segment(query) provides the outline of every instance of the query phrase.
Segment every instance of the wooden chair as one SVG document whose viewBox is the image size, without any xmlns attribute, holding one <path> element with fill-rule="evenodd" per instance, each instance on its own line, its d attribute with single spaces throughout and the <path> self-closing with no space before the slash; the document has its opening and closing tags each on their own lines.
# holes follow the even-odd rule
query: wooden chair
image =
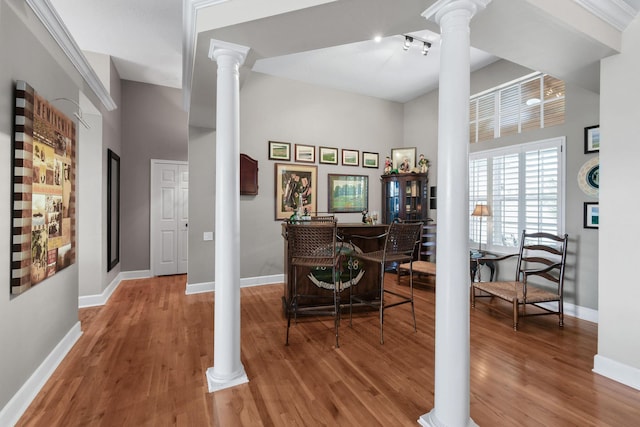
<svg viewBox="0 0 640 427">
<path fill-rule="evenodd" d="M 305 313 L 330 315 L 334 316 L 336 347 L 339 346 L 340 291 L 340 282 L 338 276 L 338 266 L 340 259 L 340 251 L 336 248 L 337 234 L 337 225 L 335 221 L 328 222 L 309 222 L 301 224 L 288 224 L 288 241 L 291 258 L 290 264 L 293 268 L 293 291 L 287 307 L 287 323 L 286 346 L 289 341 L 289 332 L 292 315 L 296 321 L 298 314 Z M 322 306 L 298 307 L 298 299 L 317 297 L 317 295 L 306 295 L 299 293 L 297 282 L 298 267 L 305 267 L 309 268 L 322 267 L 329 269 L 331 274 L 326 281 L 334 284 L 329 290 L 333 295 L 333 307 L 328 309 Z"/>
<path fill-rule="evenodd" d="M 513 304 L 513 328 L 517 331 L 519 317 L 536 315 L 555 314 L 559 315 L 559 326 L 563 327 L 563 289 L 568 235 L 558 236 L 547 233 L 528 233 L 524 230 L 521 237 L 519 253 L 491 259 L 491 261 L 498 261 L 517 256 L 516 272 L 515 281 L 479 282 L 472 282 L 471 293 L 472 306 L 475 307 L 477 298 L 486 297 L 497 297 Z M 530 314 L 526 312 L 526 305 L 532 305 L 542 309 Z M 557 310 L 553 310 L 553 304 L 557 304 Z M 540 278 L 545 280 L 537 280 L 532 278 Z"/>
<path fill-rule="evenodd" d="M 350 286 L 350 325 L 352 325 L 353 302 L 377 308 L 379 312 L 380 330 L 380 344 L 384 343 L 383 331 L 384 313 L 386 309 L 410 302 L 413 318 L 414 331 L 417 331 L 416 326 L 413 293 L 413 270 L 411 266 L 416 245 L 419 241 L 423 223 L 392 223 L 386 233 L 373 238 L 385 238 L 384 246 L 382 250 L 364 253 L 353 253 L 351 262 L 359 260 L 364 262 L 375 263 L 380 266 L 380 278 L 379 293 L 371 294 L 354 295 Z M 409 262 L 410 290 L 410 296 L 385 289 L 384 284 L 385 267 L 392 263 L 399 264 Z M 393 294 L 396 298 L 393 302 L 385 303 L 385 294 Z"/>
</svg>

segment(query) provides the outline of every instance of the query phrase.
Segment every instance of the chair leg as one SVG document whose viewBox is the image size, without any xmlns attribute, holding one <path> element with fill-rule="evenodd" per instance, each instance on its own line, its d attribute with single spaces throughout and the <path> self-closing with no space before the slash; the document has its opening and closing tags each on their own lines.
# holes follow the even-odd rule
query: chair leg
<svg viewBox="0 0 640 427">
<path fill-rule="evenodd" d="M 352 276 L 353 268 L 352 270 L 353 262 L 352 264 L 352 259 L 351 257 L 348 264 L 349 266 L 349 276 L 350 274 L 349 281 L 349 326 L 352 327 L 352 310 L 353 286 Z"/>
<path fill-rule="evenodd" d="M 335 272 L 335 268 L 333 268 L 332 273 L 334 281 L 334 322 L 336 342 L 336 348 L 339 348 L 339 334 L 340 312 L 340 304 L 339 287 L 339 283 L 336 279 Z"/>
<path fill-rule="evenodd" d="M 564 323 L 563 322 L 563 302 L 562 298 L 558 301 L 559 307 L 559 327 L 563 327 Z"/>
<path fill-rule="evenodd" d="M 518 301 L 516 297 L 513 302 L 513 327 L 514 331 L 517 331 L 518 321 Z"/>
<path fill-rule="evenodd" d="M 293 293 L 291 296 L 290 302 L 287 308 L 287 328 L 285 345 L 289 345 L 289 333 L 291 321 L 291 314 L 295 309 L 297 302 L 296 298 L 297 290 L 297 283 L 296 278 L 297 270 L 294 266 L 294 286 Z"/>
<path fill-rule="evenodd" d="M 381 267 L 380 293 L 379 319 L 380 323 L 380 344 L 384 344 L 383 332 L 384 312 L 384 264 L 382 264 Z"/>
<path fill-rule="evenodd" d="M 415 316 L 414 303 L 413 282 L 413 276 L 412 269 L 410 269 L 410 286 L 411 306 L 412 314 L 413 318 L 414 332 L 417 332 L 416 318 Z"/>
</svg>

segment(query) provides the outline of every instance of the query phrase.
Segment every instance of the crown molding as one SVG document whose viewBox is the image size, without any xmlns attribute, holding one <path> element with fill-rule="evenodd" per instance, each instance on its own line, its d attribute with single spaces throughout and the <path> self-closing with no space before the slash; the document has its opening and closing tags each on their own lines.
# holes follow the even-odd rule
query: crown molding
<svg viewBox="0 0 640 427">
<path fill-rule="evenodd" d="M 635 17 L 637 13 L 629 4 L 622 0 L 574 0 L 574 2 L 578 4 L 590 12 L 618 30 L 623 32 Z"/>
<path fill-rule="evenodd" d="M 230 0 L 185 0 L 183 4 L 183 67 L 182 71 L 183 103 L 185 111 L 188 111 L 190 106 L 191 90 L 194 67 L 195 53 L 197 33 L 197 12 L 201 9 L 229 1 Z"/>
<path fill-rule="evenodd" d="M 48 0 L 26 0 L 26 2 L 51 35 L 80 74 L 89 87 L 108 111 L 116 110 L 117 106 L 71 35 L 62 20 Z"/>
</svg>

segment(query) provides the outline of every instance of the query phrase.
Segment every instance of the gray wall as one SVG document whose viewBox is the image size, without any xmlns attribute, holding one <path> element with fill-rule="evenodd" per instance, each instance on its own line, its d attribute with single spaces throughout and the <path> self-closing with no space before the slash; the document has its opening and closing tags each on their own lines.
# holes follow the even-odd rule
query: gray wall
<svg viewBox="0 0 640 427">
<path fill-rule="evenodd" d="M 566 136 L 566 188 L 565 229 L 570 238 L 568 269 L 566 274 L 565 291 L 566 302 L 585 308 L 598 309 L 598 230 L 583 228 L 583 202 L 597 200 L 587 196 L 578 188 L 577 176 L 580 166 L 595 154 L 584 155 L 584 127 L 599 124 L 599 95 L 566 82 L 566 119 L 563 125 L 528 132 L 471 145 L 470 152 L 545 139 L 558 136 Z M 410 146 L 416 145 L 424 147 L 425 155 L 433 160 L 437 160 L 437 130 L 438 92 L 436 91 L 405 104 L 405 145 Z M 473 73 L 471 77 L 471 94 L 477 93 L 531 73 L 529 69 L 501 60 Z M 437 162 L 430 175 L 431 183 L 436 183 Z M 501 269 L 509 278 L 512 273 L 512 266 L 506 265 Z"/>
<path fill-rule="evenodd" d="M 215 172 L 215 130 L 196 127 L 189 127 L 189 134 L 189 228 L 189 239 L 188 280 L 189 284 L 205 283 L 214 281 L 215 240 L 203 241 L 203 232 L 213 232 L 215 227 L 215 180 L 213 176 Z"/>
<path fill-rule="evenodd" d="M 121 224 L 121 271 L 150 270 L 149 226 L 150 216 L 150 159 L 186 161 L 188 157 L 188 133 L 187 114 L 182 108 L 182 95 L 180 90 L 171 88 L 124 80 L 121 85 L 121 114 L 122 136 L 121 173 L 122 184 L 121 201 L 121 213 L 123 220 Z"/>
<path fill-rule="evenodd" d="M 3 208 L 0 212 L 0 240 L 5 243 L 0 246 L 0 273 L 4 287 L 0 292 L 0 405 L 2 409 L 46 357 L 78 321 L 77 309 L 78 301 L 78 278 L 77 263 L 65 269 L 17 297 L 11 298 L 9 293 L 11 224 L 11 177 L 14 88 L 15 80 L 25 80 L 47 99 L 62 97 L 78 100 L 78 89 L 71 76 L 67 74 L 68 69 L 59 64 L 62 53 L 51 41 L 50 37 L 41 25 L 36 25 L 37 19 L 23 1 L 0 1 L 0 56 L 3 60 L 0 69 L 0 175 L 0 198 Z M 71 114 L 72 110 L 65 110 L 65 114 Z"/>
<path fill-rule="evenodd" d="M 403 108 L 401 104 L 324 88 L 253 72 L 240 90 L 240 151 L 259 161 L 259 194 L 255 196 L 242 196 L 240 204 L 241 226 L 241 278 L 266 276 L 283 273 L 283 251 L 280 221 L 275 221 L 274 181 L 276 161 L 268 160 L 268 140 L 289 142 L 303 144 L 343 148 L 379 153 L 381 167 L 385 157 L 393 147 L 402 147 Z M 190 210 L 190 227 L 198 231 L 191 230 L 189 246 L 189 284 L 214 281 L 214 275 L 211 264 L 213 257 L 213 242 L 202 242 L 202 232 L 213 226 L 212 217 Z M 327 211 L 327 185 L 329 173 L 337 173 L 369 176 L 369 208 L 380 210 L 381 201 L 380 178 L 382 167 L 377 169 L 319 164 L 316 157 L 318 172 L 318 211 Z M 215 177 L 212 157 L 205 162 L 200 159 L 198 170 L 193 162 L 197 154 L 190 153 L 190 174 L 208 183 L 195 193 L 196 184 L 192 180 L 190 186 L 190 201 L 205 200 L 208 206 L 212 206 Z M 211 147 L 207 148 L 202 144 L 214 144 L 214 136 L 199 131 L 189 147 L 207 156 L 215 155 Z M 337 214 L 341 222 L 361 222 L 361 214 Z M 193 263 L 195 256 L 206 259 L 209 264 Z M 194 256 L 196 250 L 201 252 Z"/>
</svg>

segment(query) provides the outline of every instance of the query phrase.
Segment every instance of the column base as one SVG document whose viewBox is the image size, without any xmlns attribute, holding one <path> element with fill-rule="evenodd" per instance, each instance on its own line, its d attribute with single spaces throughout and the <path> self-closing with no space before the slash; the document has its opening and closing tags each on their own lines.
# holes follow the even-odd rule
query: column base
<svg viewBox="0 0 640 427">
<path fill-rule="evenodd" d="M 437 419 L 435 412 L 435 408 L 430 411 L 430 412 L 423 415 L 417 420 L 420 425 L 424 427 L 447 427 L 442 423 Z M 479 427 L 470 417 L 466 427 Z"/>
<path fill-rule="evenodd" d="M 206 373 L 208 385 L 208 389 L 209 393 L 232 387 L 249 382 L 249 380 L 244 370 L 244 368 L 241 364 L 241 369 L 231 375 L 227 375 L 223 377 L 216 375 L 214 371 L 214 367 L 208 368 Z"/>
</svg>

